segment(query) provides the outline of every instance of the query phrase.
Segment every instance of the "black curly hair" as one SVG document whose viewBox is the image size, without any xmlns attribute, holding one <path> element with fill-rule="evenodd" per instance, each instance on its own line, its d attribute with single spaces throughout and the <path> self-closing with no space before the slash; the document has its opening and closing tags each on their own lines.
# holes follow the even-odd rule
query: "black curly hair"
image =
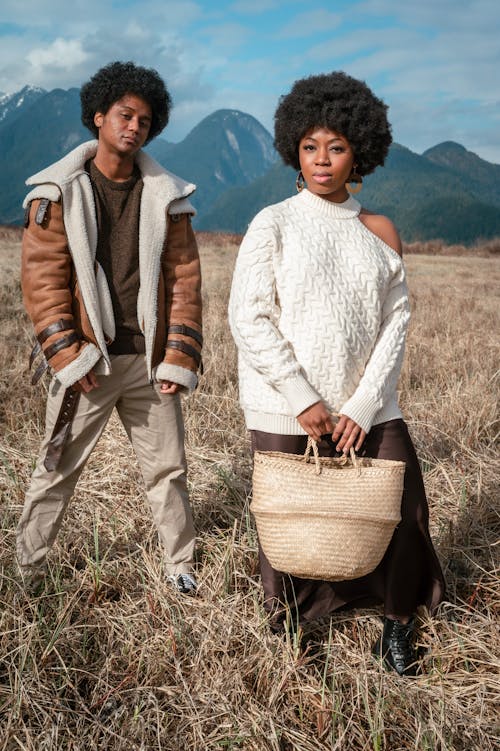
<svg viewBox="0 0 500 751">
<path fill-rule="evenodd" d="M 150 104 L 152 112 L 152 120 L 146 143 L 148 143 L 160 133 L 168 123 L 172 102 L 171 98 L 162 79 L 155 70 L 137 66 L 132 62 L 121 62 L 117 61 L 109 64 L 97 71 L 91 79 L 82 86 L 80 93 L 81 107 L 82 111 L 81 118 L 83 124 L 98 138 L 98 129 L 94 122 L 94 116 L 96 112 L 106 113 L 113 104 L 127 94 L 132 94 L 140 97 Z"/>
<path fill-rule="evenodd" d="M 339 71 L 327 74 L 315 75 L 296 81 L 289 94 L 281 96 L 275 115 L 275 147 L 287 165 L 300 169 L 298 148 L 300 141 L 311 128 L 324 127 L 341 134 L 347 139 L 353 150 L 357 166 L 356 172 L 361 175 L 369 174 L 379 165 L 383 165 L 392 141 L 391 128 L 386 116 L 387 108 L 383 101 L 376 97 L 365 83 L 350 76 L 343 72 Z"/>
</svg>

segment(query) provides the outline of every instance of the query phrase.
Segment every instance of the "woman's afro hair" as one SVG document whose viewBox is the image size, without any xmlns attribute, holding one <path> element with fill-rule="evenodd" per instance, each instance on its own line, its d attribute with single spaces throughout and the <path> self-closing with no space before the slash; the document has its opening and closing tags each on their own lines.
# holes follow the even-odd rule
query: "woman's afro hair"
<svg viewBox="0 0 500 751">
<path fill-rule="evenodd" d="M 97 71 L 93 77 L 81 87 L 80 95 L 82 112 L 81 118 L 83 124 L 98 138 L 98 129 L 94 122 L 94 115 L 98 112 L 105 114 L 113 104 L 127 94 L 132 94 L 140 97 L 150 104 L 152 112 L 152 121 L 146 144 L 160 133 L 168 123 L 172 101 L 163 81 L 155 70 L 137 66 L 132 62 L 120 62 L 116 61 L 109 64 Z"/>
<path fill-rule="evenodd" d="M 298 146 L 300 141 L 309 130 L 318 127 L 324 127 L 345 136 L 354 152 L 357 173 L 363 175 L 369 174 L 379 165 L 383 164 L 392 140 L 391 127 L 386 117 L 387 106 L 375 96 L 365 83 L 349 76 L 343 72 L 334 72 L 327 74 L 315 75 L 296 81 L 289 94 L 281 97 L 275 115 L 275 147 L 285 163 L 300 170 Z"/>
</svg>

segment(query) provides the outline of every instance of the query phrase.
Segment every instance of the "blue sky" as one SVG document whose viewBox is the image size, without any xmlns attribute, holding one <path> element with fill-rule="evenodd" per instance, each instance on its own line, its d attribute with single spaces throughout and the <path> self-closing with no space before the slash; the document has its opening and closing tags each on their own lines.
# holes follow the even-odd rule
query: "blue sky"
<svg viewBox="0 0 500 751">
<path fill-rule="evenodd" d="M 388 105 L 395 140 L 419 153 L 444 140 L 455 140 L 486 159 L 500 164 L 500 97 L 498 79 L 500 67 L 500 3 L 496 0 L 332 0 L 322 3 L 311 0 L 119 0 L 2 0 L 0 15 L 0 91 L 11 93 L 30 83 L 45 88 L 80 86 L 98 67 L 114 59 L 129 60 L 160 70 L 173 96 L 175 108 L 164 138 L 178 142 L 205 116 L 220 108 L 236 108 L 252 114 L 272 132 L 273 116 L 279 95 L 287 92 L 297 77 L 340 69 L 366 81 Z"/>
</svg>

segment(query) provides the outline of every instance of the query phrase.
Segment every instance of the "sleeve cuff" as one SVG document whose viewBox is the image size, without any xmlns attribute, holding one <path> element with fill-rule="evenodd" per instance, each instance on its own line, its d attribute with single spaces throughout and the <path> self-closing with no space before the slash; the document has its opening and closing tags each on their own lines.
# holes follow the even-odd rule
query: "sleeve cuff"
<svg viewBox="0 0 500 751">
<path fill-rule="evenodd" d="M 87 374 L 101 358 L 101 352 L 93 343 L 86 343 L 80 350 L 78 356 L 67 365 L 55 372 L 55 376 L 60 383 L 67 388 L 73 385 Z"/>
<path fill-rule="evenodd" d="M 357 390 L 353 396 L 344 403 L 338 413 L 345 415 L 355 421 L 367 434 L 370 430 L 377 412 L 380 410 L 382 405 L 372 396 L 365 392 L 360 394 Z"/>
<path fill-rule="evenodd" d="M 157 367 L 155 375 L 156 381 L 168 380 L 183 386 L 188 392 L 192 392 L 196 388 L 198 381 L 197 374 L 187 368 L 163 362 Z"/>
<path fill-rule="evenodd" d="M 317 402 L 321 400 L 321 397 L 302 374 L 298 374 L 292 378 L 283 381 L 276 385 L 276 388 L 288 402 L 292 410 L 292 414 L 296 417 L 302 413 L 306 409 Z"/>
</svg>

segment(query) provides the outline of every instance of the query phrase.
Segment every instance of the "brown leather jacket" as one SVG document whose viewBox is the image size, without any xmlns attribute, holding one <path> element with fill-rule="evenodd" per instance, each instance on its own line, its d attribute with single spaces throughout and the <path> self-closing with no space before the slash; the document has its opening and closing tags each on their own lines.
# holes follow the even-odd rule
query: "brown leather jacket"
<svg viewBox="0 0 500 751">
<path fill-rule="evenodd" d="M 73 257 L 70 251 L 61 202 L 46 202 L 36 199 L 31 201 L 22 243 L 22 288 L 25 305 L 50 366 L 56 375 L 64 374 L 61 380 L 67 386 L 75 382 L 93 367 L 105 353 L 94 330 L 81 294 L 80 284 Z M 157 296 L 156 320 L 152 337 L 149 368 L 152 374 L 156 368 L 156 380 L 172 380 L 189 389 L 194 388 L 200 359 L 202 322 L 200 265 L 196 241 L 188 212 L 176 215 L 167 215 L 166 238 L 161 256 L 156 288 L 146 290 L 146 295 Z M 109 344 L 110 338 L 104 329 L 104 337 Z M 78 367 L 72 367 L 78 360 Z"/>
</svg>

